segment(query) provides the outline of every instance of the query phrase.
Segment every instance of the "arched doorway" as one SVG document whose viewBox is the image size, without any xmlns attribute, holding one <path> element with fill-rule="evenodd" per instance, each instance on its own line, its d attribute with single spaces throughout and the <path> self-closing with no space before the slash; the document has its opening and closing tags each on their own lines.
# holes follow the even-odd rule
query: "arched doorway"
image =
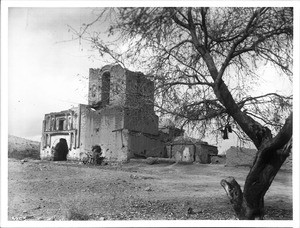
<svg viewBox="0 0 300 228">
<path fill-rule="evenodd" d="M 63 161 L 67 160 L 68 149 L 68 145 L 66 139 L 62 138 L 60 138 L 59 142 L 55 145 L 54 150 L 54 155 L 53 160 L 56 161 Z"/>
</svg>

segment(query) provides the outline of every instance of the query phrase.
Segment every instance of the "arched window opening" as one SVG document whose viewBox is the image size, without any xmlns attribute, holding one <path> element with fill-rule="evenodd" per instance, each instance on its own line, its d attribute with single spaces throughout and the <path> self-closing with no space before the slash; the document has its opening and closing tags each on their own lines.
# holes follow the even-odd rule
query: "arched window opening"
<svg viewBox="0 0 300 228">
<path fill-rule="evenodd" d="M 108 72 L 104 72 L 102 76 L 102 94 L 101 92 L 102 99 L 102 103 L 103 105 L 107 105 L 109 104 L 110 96 L 110 73 Z"/>
</svg>

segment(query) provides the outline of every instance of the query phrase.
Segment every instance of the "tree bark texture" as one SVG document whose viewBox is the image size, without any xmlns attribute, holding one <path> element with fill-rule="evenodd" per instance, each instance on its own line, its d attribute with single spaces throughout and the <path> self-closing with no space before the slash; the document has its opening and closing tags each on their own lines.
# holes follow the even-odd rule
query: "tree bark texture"
<svg viewBox="0 0 300 228">
<path fill-rule="evenodd" d="M 220 68 L 218 69 L 211 54 L 211 51 L 207 45 L 207 41 L 208 37 L 206 25 L 206 11 L 204 8 L 201 13 L 202 33 L 197 30 L 192 13 L 192 9 L 189 8 L 183 20 L 180 20 L 175 9 L 172 12 L 172 18 L 176 24 L 189 31 L 192 43 L 197 51 L 202 57 L 209 73 L 214 82 L 212 86 L 214 92 L 217 98 L 222 104 L 226 108 L 226 112 L 230 115 L 252 141 L 258 150 L 252 167 L 246 179 L 244 187 L 244 192 L 242 192 L 240 186 L 232 176 L 221 181 L 221 183 L 227 193 L 239 219 L 262 219 L 264 215 L 264 195 L 269 188 L 274 178 L 291 151 L 291 146 L 284 147 L 291 143 L 292 133 L 292 112 L 289 116 L 280 132 L 273 138 L 272 134 L 269 128 L 263 126 L 241 109 L 241 107 L 234 99 L 227 86 L 222 79 L 223 74 L 234 58 L 239 55 L 246 52 L 253 51 L 253 47 L 258 44 L 258 41 L 248 45 L 240 45 L 251 35 L 251 31 L 257 29 L 257 25 L 262 14 L 266 13 L 267 8 L 261 8 L 255 11 L 249 19 L 244 29 L 231 43 L 225 59 Z M 270 37 L 268 34 L 264 34 L 264 38 L 259 41 L 259 43 Z M 203 43 L 202 35 L 205 38 Z M 276 33 L 276 29 L 272 32 Z"/>
<path fill-rule="evenodd" d="M 263 126 L 241 110 L 241 109 L 235 101 L 219 73 L 210 54 L 206 52 L 204 48 L 198 45 L 195 40 L 195 36 L 192 36 L 197 49 L 202 56 L 215 83 L 213 89 L 215 94 L 218 99 L 226 109 L 227 113 L 235 120 L 252 141 L 258 150 L 252 167 L 246 179 L 244 187 L 244 192 L 240 191 L 232 191 L 238 195 L 241 194 L 243 195 L 236 198 L 243 201 L 237 204 L 233 202 L 235 211 L 240 219 L 262 219 L 264 215 L 264 195 L 269 188 L 274 178 L 282 165 L 288 156 L 290 150 L 283 152 L 283 148 L 289 141 L 292 137 L 292 112 L 289 116 L 280 132 L 273 139 L 270 129 Z M 221 182 L 222 186 L 224 187 L 225 182 Z"/>
<path fill-rule="evenodd" d="M 271 184 L 274 178 L 282 165 L 291 152 L 292 146 L 292 112 L 287 119 L 283 127 L 276 137 L 263 141 L 260 146 L 257 153 L 251 169 L 246 179 L 244 187 L 244 192 L 241 191 L 240 187 L 232 176 L 221 181 L 221 184 L 225 190 L 230 200 L 239 219 L 246 219 L 250 220 L 255 219 L 263 219 L 264 215 L 264 196 Z"/>
</svg>

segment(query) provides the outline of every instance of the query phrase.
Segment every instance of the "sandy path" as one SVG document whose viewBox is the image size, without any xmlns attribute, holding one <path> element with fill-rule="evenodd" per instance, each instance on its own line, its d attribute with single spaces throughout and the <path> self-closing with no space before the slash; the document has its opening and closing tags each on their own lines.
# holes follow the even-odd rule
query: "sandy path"
<svg viewBox="0 0 300 228">
<path fill-rule="evenodd" d="M 149 165 L 142 163 L 132 162 L 119 166 L 88 166 L 70 162 L 55 162 L 31 160 L 22 164 L 19 160 L 9 159 L 9 191 L 8 216 L 9 220 L 63 220 L 70 219 L 70 213 L 75 212 L 86 215 L 89 220 L 170 219 L 235 219 L 234 213 L 230 206 L 224 191 L 219 184 L 221 179 L 227 176 L 234 176 L 242 186 L 249 168 L 243 168 L 224 167 L 224 165 L 211 165 L 195 164 L 191 165 L 175 164 L 161 164 Z M 292 174 L 287 172 L 279 172 L 265 198 L 265 202 L 267 214 L 265 219 L 292 219 Z M 198 213 L 190 215 L 186 212 L 190 206 Z"/>
</svg>

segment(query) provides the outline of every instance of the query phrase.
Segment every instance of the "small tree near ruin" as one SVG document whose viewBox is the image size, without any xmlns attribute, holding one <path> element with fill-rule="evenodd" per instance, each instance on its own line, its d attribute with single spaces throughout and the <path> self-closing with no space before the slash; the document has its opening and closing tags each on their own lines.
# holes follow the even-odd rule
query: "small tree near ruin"
<svg viewBox="0 0 300 228">
<path fill-rule="evenodd" d="M 223 138 L 229 137 L 225 133 L 233 131 L 242 139 L 251 141 L 257 149 L 256 158 L 246 179 L 243 191 L 233 177 L 229 177 L 221 181 L 239 219 L 262 219 L 264 215 L 264 197 L 278 171 L 285 160 L 290 154 L 292 146 L 292 94 L 268 93 L 253 96 L 253 89 L 261 77 L 257 69 L 263 66 L 271 66 L 279 71 L 283 77 L 288 77 L 292 82 L 292 70 L 293 8 L 108 8 L 103 11 L 95 21 L 83 27 L 79 32 L 74 31 L 80 39 L 89 41 L 103 55 L 107 55 L 117 62 L 134 67 L 153 76 L 156 83 L 156 108 L 161 115 L 173 115 L 184 126 L 188 125 L 208 134 L 207 127 L 213 133 L 223 132 Z M 91 32 L 100 20 L 109 22 L 107 33 L 115 42 L 110 42 L 99 32 Z"/>
</svg>

